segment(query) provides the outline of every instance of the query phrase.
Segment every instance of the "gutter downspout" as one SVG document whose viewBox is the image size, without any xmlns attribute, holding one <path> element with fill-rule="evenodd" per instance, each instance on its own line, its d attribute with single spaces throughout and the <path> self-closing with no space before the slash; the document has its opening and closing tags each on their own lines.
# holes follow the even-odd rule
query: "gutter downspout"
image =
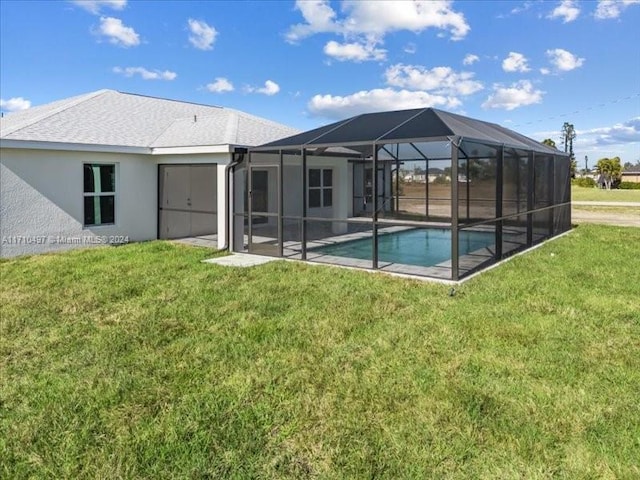
<svg viewBox="0 0 640 480">
<path fill-rule="evenodd" d="M 247 152 L 247 148 L 235 148 L 233 154 L 235 159 L 225 167 L 225 190 L 227 194 L 227 212 L 225 224 L 225 243 L 222 248 L 222 250 L 226 250 L 230 249 L 230 226 L 231 218 L 233 215 L 233 198 L 230 198 L 230 173 L 236 166 L 244 161 L 244 157 Z"/>
</svg>

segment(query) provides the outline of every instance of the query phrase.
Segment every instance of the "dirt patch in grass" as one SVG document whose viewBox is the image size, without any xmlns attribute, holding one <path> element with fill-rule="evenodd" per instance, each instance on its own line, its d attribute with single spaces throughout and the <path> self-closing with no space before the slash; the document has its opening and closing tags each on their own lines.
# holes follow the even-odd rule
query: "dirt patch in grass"
<svg viewBox="0 0 640 480">
<path fill-rule="evenodd" d="M 593 223 L 611 225 L 640 227 L 640 208 L 632 207 L 589 206 L 572 205 L 572 221 L 576 223 Z"/>
</svg>

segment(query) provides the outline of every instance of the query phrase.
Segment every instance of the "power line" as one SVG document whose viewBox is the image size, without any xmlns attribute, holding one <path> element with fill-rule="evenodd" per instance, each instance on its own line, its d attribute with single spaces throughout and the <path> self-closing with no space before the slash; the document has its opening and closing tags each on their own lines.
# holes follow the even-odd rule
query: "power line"
<svg viewBox="0 0 640 480">
<path fill-rule="evenodd" d="M 636 93 L 629 96 L 619 98 L 595 105 L 584 107 L 582 109 L 576 110 L 570 113 L 564 113 L 540 119 L 533 121 L 513 125 L 514 128 L 524 126 L 531 125 L 545 121 L 554 120 L 560 119 L 571 115 L 575 115 L 596 109 L 603 108 L 612 104 L 618 103 L 622 101 L 629 100 L 634 99 L 632 98 L 640 97 L 640 93 Z"/>
</svg>

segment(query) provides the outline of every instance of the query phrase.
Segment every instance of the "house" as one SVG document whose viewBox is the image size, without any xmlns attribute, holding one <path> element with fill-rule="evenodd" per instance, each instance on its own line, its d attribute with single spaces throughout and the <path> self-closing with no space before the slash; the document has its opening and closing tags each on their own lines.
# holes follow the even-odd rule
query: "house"
<svg viewBox="0 0 640 480">
<path fill-rule="evenodd" d="M 422 173 L 410 173 L 412 174 L 405 175 L 404 180 L 408 182 L 411 182 L 422 183 L 426 182 L 426 174 Z"/>
<path fill-rule="evenodd" d="M 445 279 L 455 281 L 571 229 L 570 176 L 569 156 L 502 126 L 431 108 L 363 114 L 302 133 L 288 127 L 234 110 L 104 90 L 5 116 L 0 130 L 0 255 L 5 257 L 107 243 L 216 235 L 218 247 L 236 251 Z M 403 168 L 427 173 L 422 189 L 399 185 Z M 431 182 L 430 175 L 444 176 L 458 182 Z"/>
<path fill-rule="evenodd" d="M 228 209 L 227 166 L 242 157 L 247 147 L 261 144 L 298 133 L 295 129 L 232 109 L 145 96 L 109 90 L 101 90 L 3 116 L 0 126 L 0 257 L 9 257 L 99 244 L 216 234 L 218 247 L 223 248 L 227 239 Z"/>
<path fill-rule="evenodd" d="M 443 180 L 449 181 L 449 178 L 442 169 L 438 168 L 429 168 L 428 173 L 405 173 L 404 177 L 404 181 L 408 182 L 423 183 L 432 183 L 438 180 Z"/>
<path fill-rule="evenodd" d="M 640 183 L 640 167 L 631 167 L 626 169 L 621 172 L 621 182 L 627 182 Z"/>
</svg>

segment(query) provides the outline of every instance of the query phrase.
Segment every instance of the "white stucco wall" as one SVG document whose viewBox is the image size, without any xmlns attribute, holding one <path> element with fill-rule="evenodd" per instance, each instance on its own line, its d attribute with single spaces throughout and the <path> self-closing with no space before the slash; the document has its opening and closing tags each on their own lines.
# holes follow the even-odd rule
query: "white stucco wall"
<svg viewBox="0 0 640 480">
<path fill-rule="evenodd" d="M 0 256 L 6 257 L 91 246 L 118 236 L 127 237 L 130 241 L 155 239 L 157 226 L 157 168 L 153 160 L 141 155 L 42 150 L 2 149 L 0 155 Z M 83 163 L 108 163 L 116 165 L 116 200 L 115 225 L 84 227 Z"/>
<path fill-rule="evenodd" d="M 158 163 L 218 163 L 218 236 L 224 244 L 224 228 L 227 209 L 224 188 L 224 167 L 230 158 L 230 154 L 141 155 L 131 154 L 1 148 L 0 153 L 0 257 L 8 257 L 98 245 L 115 237 L 127 237 L 130 242 L 157 239 L 158 194 L 157 187 Z M 114 225 L 91 227 L 83 227 L 83 163 L 107 163 L 116 164 L 116 219 Z"/>
</svg>

